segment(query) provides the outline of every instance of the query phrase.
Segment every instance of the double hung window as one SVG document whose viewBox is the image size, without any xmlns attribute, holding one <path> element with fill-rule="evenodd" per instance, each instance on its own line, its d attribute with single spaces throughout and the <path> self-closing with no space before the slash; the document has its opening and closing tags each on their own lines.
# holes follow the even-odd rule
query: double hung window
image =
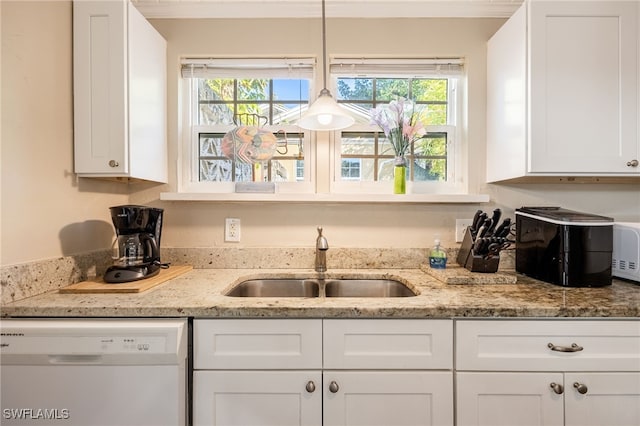
<svg viewBox="0 0 640 426">
<path fill-rule="evenodd" d="M 311 171 L 313 153 L 309 146 L 308 137 L 294 124 L 307 107 L 315 61 L 309 58 L 291 59 L 261 59 L 183 59 L 182 70 L 184 97 L 184 117 L 183 139 L 190 142 L 184 145 L 183 156 L 189 163 L 183 167 L 182 185 L 184 190 L 196 192 L 233 192 L 237 182 L 278 182 L 278 188 L 287 192 L 312 192 Z"/>
<path fill-rule="evenodd" d="M 392 100 L 407 99 L 414 103 L 416 114 L 427 131 L 425 135 L 410 146 L 408 153 L 407 181 L 412 183 L 412 192 L 457 192 L 461 191 L 462 171 L 460 165 L 458 127 L 460 84 L 459 78 L 462 71 L 462 61 L 457 59 L 433 60 L 403 59 L 363 59 L 333 58 L 331 64 L 331 74 L 336 84 L 337 99 L 356 119 L 356 123 L 336 136 L 332 188 L 333 192 L 389 192 L 387 186 L 392 184 L 395 153 L 384 133 L 370 123 L 372 108 L 385 107 Z"/>
</svg>

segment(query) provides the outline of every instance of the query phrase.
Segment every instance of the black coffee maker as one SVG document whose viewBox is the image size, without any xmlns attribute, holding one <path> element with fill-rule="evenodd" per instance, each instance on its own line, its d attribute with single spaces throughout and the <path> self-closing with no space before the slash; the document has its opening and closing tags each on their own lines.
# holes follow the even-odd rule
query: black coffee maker
<svg viewBox="0 0 640 426">
<path fill-rule="evenodd" d="M 150 277 L 158 274 L 161 268 L 167 267 L 160 262 L 160 243 L 163 209 L 134 205 L 123 205 L 110 208 L 111 216 L 116 232 L 116 239 L 113 246 L 113 254 L 114 264 L 107 269 L 104 275 L 104 281 L 108 283 L 118 283 L 134 281 Z"/>
</svg>

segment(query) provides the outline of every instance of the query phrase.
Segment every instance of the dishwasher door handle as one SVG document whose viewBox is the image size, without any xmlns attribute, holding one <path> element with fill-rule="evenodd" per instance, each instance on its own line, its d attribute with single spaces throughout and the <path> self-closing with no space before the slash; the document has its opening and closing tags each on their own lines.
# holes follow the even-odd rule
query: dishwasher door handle
<svg viewBox="0 0 640 426">
<path fill-rule="evenodd" d="M 103 359 L 102 355 L 96 354 L 58 354 L 54 355 L 48 355 L 49 364 L 61 365 L 68 364 L 83 364 L 92 365 L 99 364 L 103 363 Z"/>
</svg>

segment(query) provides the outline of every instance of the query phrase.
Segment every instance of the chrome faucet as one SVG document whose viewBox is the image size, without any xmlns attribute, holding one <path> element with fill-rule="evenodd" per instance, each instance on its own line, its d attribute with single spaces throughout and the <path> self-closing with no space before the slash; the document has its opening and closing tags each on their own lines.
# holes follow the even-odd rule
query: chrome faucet
<svg viewBox="0 0 640 426">
<path fill-rule="evenodd" d="M 320 272 L 326 272 L 327 268 L 326 261 L 326 252 L 329 248 L 328 242 L 326 238 L 322 234 L 323 227 L 318 227 L 318 236 L 316 242 L 315 271 Z"/>
</svg>

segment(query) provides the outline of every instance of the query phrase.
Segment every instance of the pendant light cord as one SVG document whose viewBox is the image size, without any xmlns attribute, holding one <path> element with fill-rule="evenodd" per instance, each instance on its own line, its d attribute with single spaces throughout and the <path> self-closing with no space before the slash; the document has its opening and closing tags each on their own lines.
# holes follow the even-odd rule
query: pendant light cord
<svg viewBox="0 0 640 426">
<path fill-rule="evenodd" d="M 322 45 L 323 51 L 323 90 L 327 90 L 327 75 L 326 67 L 327 63 L 326 54 L 326 29 L 325 6 L 325 0 L 322 0 L 322 37 L 323 47 Z"/>
</svg>

